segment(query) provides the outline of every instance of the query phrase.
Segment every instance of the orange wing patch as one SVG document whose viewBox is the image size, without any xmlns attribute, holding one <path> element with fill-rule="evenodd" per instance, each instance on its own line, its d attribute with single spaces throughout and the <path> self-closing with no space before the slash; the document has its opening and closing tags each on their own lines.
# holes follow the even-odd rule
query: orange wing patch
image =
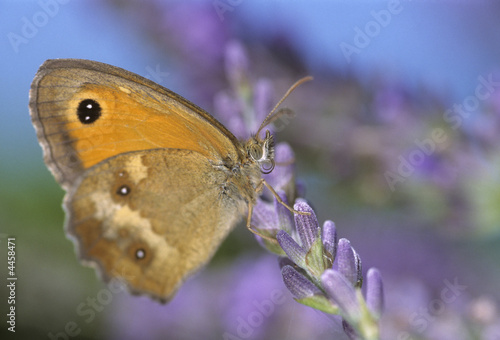
<svg viewBox="0 0 500 340">
<path fill-rule="evenodd" d="M 171 148 L 192 150 L 202 154 L 209 158 L 222 149 L 215 140 L 211 146 L 203 136 L 208 124 L 201 125 L 186 119 L 176 111 L 180 107 L 172 107 L 160 112 L 154 108 L 146 107 L 118 89 L 96 85 L 85 85 L 69 102 L 65 114 L 67 120 L 63 129 L 67 135 L 68 142 L 72 144 L 80 159 L 84 168 L 88 168 L 106 159 L 126 152 L 159 148 Z M 100 116 L 94 121 L 87 124 L 78 114 L 80 102 L 91 99 L 99 106 Z"/>
</svg>

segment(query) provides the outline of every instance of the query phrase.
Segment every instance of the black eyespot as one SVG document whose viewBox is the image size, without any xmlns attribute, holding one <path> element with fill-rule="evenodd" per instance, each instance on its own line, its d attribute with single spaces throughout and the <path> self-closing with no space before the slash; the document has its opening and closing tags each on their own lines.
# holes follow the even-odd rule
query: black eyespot
<svg viewBox="0 0 500 340">
<path fill-rule="evenodd" d="M 90 124 L 98 120 L 102 113 L 101 107 L 97 101 L 90 99 L 86 99 L 81 101 L 78 107 L 77 112 L 78 117 L 79 121 L 83 124 Z"/>
<path fill-rule="evenodd" d="M 138 249 L 137 249 L 135 253 L 136 259 L 141 260 L 145 258 L 146 254 L 144 249 L 140 248 Z"/>
<path fill-rule="evenodd" d="M 131 190 L 130 191 L 130 187 L 126 185 L 123 185 L 118 188 L 117 193 L 118 195 L 125 196 L 129 194 Z"/>
</svg>

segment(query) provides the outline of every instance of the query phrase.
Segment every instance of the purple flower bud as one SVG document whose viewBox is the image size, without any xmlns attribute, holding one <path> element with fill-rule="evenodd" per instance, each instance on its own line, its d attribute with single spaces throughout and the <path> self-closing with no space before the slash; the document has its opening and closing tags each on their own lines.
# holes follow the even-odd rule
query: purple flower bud
<svg viewBox="0 0 500 340">
<path fill-rule="evenodd" d="M 293 170 L 293 165 L 295 160 L 295 155 L 293 150 L 288 143 L 282 142 L 283 143 L 279 143 L 276 147 L 275 154 L 276 163 L 277 162 L 285 164 L 290 164 L 290 165 L 284 166 L 282 164 L 283 169 L 288 169 L 289 171 Z M 292 168 L 292 169 L 289 168 L 291 164 Z"/>
<path fill-rule="evenodd" d="M 273 107 L 274 100 L 274 90 L 272 84 L 269 80 L 265 79 L 259 79 L 254 86 L 254 100 L 255 120 L 261 124 L 265 118 L 270 112 Z M 258 127 L 255 128 L 258 129 Z"/>
<path fill-rule="evenodd" d="M 328 269 L 321 275 L 321 283 L 329 298 L 338 305 L 342 312 L 342 316 L 349 322 L 358 320 L 361 316 L 361 309 L 357 300 L 355 289 L 346 277 L 336 270 Z"/>
<path fill-rule="evenodd" d="M 360 262 L 359 258 L 350 244 L 349 240 L 342 238 L 338 244 L 337 256 L 338 264 L 338 270 L 351 284 L 353 286 L 357 285 L 360 275 Z"/>
<path fill-rule="evenodd" d="M 306 193 L 306 186 L 304 182 L 302 180 L 298 179 L 297 178 L 295 185 L 296 189 L 297 197 L 305 197 Z"/>
<path fill-rule="evenodd" d="M 290 235 L 283 230 L 279 230 L 276 237 L 279 244 L 283 250 L 292 261 L 296 264 L 301 267 L 305 267 L 305 258 L 307 251 L 302 248 Z"/>
<path fill-rule="evenodd" d="M 324 266 L 330 269 L 336 257 L 337 245 L 337 235 L 336 228 L 334 222 L 328 220 L 324 222 L 322 230 L 322 241 L 325 255 L 329 262 Z"/>
<path fill-rule="evenodd" d="M 305 212 L 309 212 L 311 215 L 305 215 L 295 214 L 295 221 L 297 230 L 304 249 L 309 250 L 318 236 L 318 233 L 320 229 L 318 221 L 315 214 L 313 210 L 306 202 L 300 201 L 295 204 L 294 207 L 295 210 Z"/>
<path fill-rule="evenodd" d="M 292 213 L 282 204 L 275 198 L 274 201 L 274 206 L 276 213 L 277 211 L 278 228 L 284 230 L 288 232 L 292 231 L 294 228 L 294 222 Z M 288 200 L 284 191 L 280 190 L 276 192 L 285 204 L 288 204 Z"/>
<path fill-rule="evenodd" d="M 366 282 L 367 282 L 366 301 L 368 307 L 372 314 L 378 318 L 382 313 L 384 306 L 384 299 L 383 284 L 381 275 L 378 269 L 374 268 L 370 268 L 367 273 L 367 277 Z"/>
<path fill-rule="evenodd" d="M 246 52 L 242 44 L 237 41 L 232 41 L 227 44 L 225 53 L 225 57 L 226 75 L 232 87 L 236 89 L 243 83 L 246 81 L 246 75 L 249 74 L 249 62 L 247 57 Z"/>
<path fill-rule="evenodd" d="M 295 180 L 294 175 L 295 166 L 294 162 L 295 156 L 290 146 L 286 143 L 278 143 L 275 148 L 275 157 L 276 167 L 271 173 L 264 176 L 266 180 L 276 191 L 281 190 L 285 191 L 293 200 Z"/>
<path fill-rule="evenodd" d="M 289 265 L 287 265 L 282 268 L 282 272 L 283 280 L 285 284 L 288 289 L 296 298 L 301 299 L 313 296 L 313 295 L 320 294 L 321 290 L 317 287 L 308 279 L 302 274 L 297 271 L 296 269 Z"/>
<path fill-rule="evenodd" d="M 226 91 L 222 91 L 215 95 L 214 102 L 214 109 L 217 115 L 217 118 L 221 120 L 224 124 L 237 138 L 243 139 L 249 137 L 249 133 L 244 121 L 241 115 L 243 108 L 239 100 L 230 96 Z"/>
<path fill-rule="evenodd" d="M 362 287 L 363 281 L 362 268 L 362 264 L 361 259 L 359 255 L 355 250 L 353 247 L 352 250 L 353 250 L 356 262 L 356 269 L 357 275 L 355 287 Z"/>
<path fill-rule="evenodd" d="M 254 207 L 254 211 L 252 217 L 252 223 L 257 229 L 276 230 L 276 231 L 280 229 L 290 232 L 294 229 L 294 223 L 292 213 L 282 204 L 278 202 L 277 198 L 274 198 L 274 205 L 259 199 Z M 277 191 L 278 194 L 283 201 L 288 204 L 287 197 L 283 191 Z"/>
<path fill-rule="evenodd" d="M 258 229 L 278 229 L 278 220 L 277 213 L 274 206 L 259 199 L 254 207 L 254 210 L 252 216 L 252 224 Z"/>
</svg>

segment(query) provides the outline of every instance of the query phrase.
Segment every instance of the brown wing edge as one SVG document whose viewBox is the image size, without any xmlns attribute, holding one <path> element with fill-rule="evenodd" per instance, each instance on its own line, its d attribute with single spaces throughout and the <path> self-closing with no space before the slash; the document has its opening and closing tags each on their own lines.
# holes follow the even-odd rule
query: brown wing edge
<svg viewBox="0 0 500 340">
<path fill-rule="evenodd" d="M 49 143 L 47 141 L 45 130 L 40 121 L 37 101 L 38 103 L 38 90 L 40 81 L 51 71 L 44 67 L 47 63 L 46 61 L 39 69 L 32 82 L 29 93 L 29 107 L 31 120 L 36 132 L 39 143 L 42 148 L 44 161 L 58 183 L 67 191 L 72 182 L 78 177 L 79 172 L 74 172 L 72 177 L 65 176 L 63 171 L 60 168 L 54 159 L 52 150 Z M 74 159 L 74 167 L 81 167 L 76 156 Z M 68 157 L 72 157 L 72 155 L 68 155 Z"/>
</svg>

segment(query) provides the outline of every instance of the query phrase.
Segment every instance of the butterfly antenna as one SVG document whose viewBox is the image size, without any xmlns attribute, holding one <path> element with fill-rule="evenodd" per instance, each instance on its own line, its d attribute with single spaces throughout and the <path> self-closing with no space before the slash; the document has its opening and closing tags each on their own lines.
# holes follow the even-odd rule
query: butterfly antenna
<svg viewBox="0 0 500 340">
<path fill-rule="evenodd" d="M 313 76 L 307 76 L 302 78 L 297 81 L 291 86 L 280 100 L 274 107 L 266 117 L 259 128 L 256 134 L 256 135 L 260 135 L 259 134 L 263 128 L 271 123 L 276 119 L 283 114 L 287 114 L 291 112 L 288 110 L 281 110 L 277 112 L 276 111 L 277 109 L 282 103 L 291 93 L 293 91 L 299 86 L 305 82 L 313 80 Z"/>
</svg>

